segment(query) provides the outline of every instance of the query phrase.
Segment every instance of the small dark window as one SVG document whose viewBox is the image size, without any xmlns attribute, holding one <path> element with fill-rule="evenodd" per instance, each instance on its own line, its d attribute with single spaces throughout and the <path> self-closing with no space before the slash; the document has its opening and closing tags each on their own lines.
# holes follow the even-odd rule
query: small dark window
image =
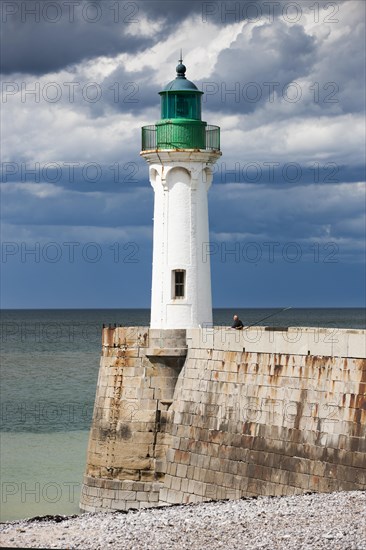
<svg viewBox="0 0 366 550">
<path fill-rule="evenodd" d="M 174 298 L 184 298 L 185 296 L 185 271 L 183 270 L 176 270 L 172 273 L 174 273 L 174 277 L 173 281 L 174 287 L 174 295 L 173 293 Z"/>
</svg>

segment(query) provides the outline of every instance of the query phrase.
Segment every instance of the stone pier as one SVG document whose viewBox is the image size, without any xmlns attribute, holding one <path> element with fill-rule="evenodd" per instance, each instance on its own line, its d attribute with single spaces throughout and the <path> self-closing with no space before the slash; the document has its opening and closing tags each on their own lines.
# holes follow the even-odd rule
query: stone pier
<svg viewBox="0 0 366 550">
<path fill-rule="evenodd" d="M 261 495 L 290 495 L 309 491 L 366 490 L 366 330 L 326 329 L 297 327 L 285 329 L 256 327 L 243 331 L 234 331 L 221 326 L 208 329 L 162 330 L 117 327 L 103 329 L 103 349 L 80 508 L 87 511 L 140 508 L 162 505 Z"/>
</svg>

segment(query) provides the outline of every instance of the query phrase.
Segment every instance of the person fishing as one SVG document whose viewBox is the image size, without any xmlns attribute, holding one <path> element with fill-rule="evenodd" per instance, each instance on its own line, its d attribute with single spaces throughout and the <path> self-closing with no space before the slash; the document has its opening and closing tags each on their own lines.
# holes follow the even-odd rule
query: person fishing
<svg viewBox="0 0 366 550">
<path fill-rule="evenodd" d="M 233 317 L 233 323 L 231 327 L 231 328 L 239 330 L 245 329 L 244 330 L 250 329 L 252 327 L 257 325 L 267 319 L 282 312 L 283 312 L 293 308 L 291 306 L 282 309 L 269 315 L 250 325 L 246 327 L 245 328 L 242 322 L 236 314 Z"/>
<path fill-rule="evenodd" d="M 238 330 L 242 330 L 244 326 L 242 322 L 239 318 L 238 315 L 235 314 L 233 317 L 233 323 L 231 327 L 232 328 Z"/>
</svg>

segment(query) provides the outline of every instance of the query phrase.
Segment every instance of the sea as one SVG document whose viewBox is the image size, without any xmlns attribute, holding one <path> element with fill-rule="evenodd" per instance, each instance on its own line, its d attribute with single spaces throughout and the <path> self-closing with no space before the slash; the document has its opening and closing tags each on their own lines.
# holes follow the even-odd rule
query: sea
<svg viewBox="0 0 366 550">
<path fill-rule="evenodd" d="M 78 505 L 84 468 L 98 374 L 101 345 L 102 324 L 115 324 L 123 326 L 149 326 L 150 311 L 146 309 L 57 310 L 2 310 L 0 326 L 1 356 L 1 419 L 0 423 L 1 481 L 1 509 L 0 522 L 45 515 L 70 515 L 79 513 Z M 230 326 L 233 314 L 238 314 L 245 326 L 253 324 L 272 326 L 301 326 L 366 329 L 366 311 L 360 308 L 324 309 L 237 309 L 214 309 L 214 325 Z"/>
</svg>

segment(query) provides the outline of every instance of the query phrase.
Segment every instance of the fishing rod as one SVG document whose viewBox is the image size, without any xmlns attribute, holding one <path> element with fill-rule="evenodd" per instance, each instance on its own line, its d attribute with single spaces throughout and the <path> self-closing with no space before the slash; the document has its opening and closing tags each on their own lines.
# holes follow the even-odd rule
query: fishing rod
<svg viewBox="0 0 366 550">
<path fill-rule="evenodd" d="M 292 306 L 281 309 L 281 310 L 271 314 L 261 319 L 255 323 L 252 324 L 247 327 L 246 327 L 242 330 L 246 330 L 269 318 L 278 314 L 282 312 L 287 310 L 292 309 Z"/>
</svg>

